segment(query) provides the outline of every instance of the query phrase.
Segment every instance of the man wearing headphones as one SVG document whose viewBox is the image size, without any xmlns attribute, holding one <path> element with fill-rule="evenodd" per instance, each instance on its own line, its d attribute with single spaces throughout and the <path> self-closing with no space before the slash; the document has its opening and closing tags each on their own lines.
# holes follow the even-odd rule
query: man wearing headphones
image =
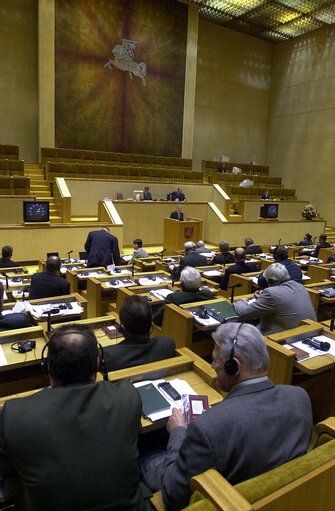
<svg viewBox="0 0 335 511">
<path fill-rule="evenodd" d="M 137 443 L 140 430 L 141 402 L 137 392 L 130 382 L 124 381 L 113 383 L 106 381 L 95 382 L 97 371 L 103 369 L 104 360 L 99 351 L 95 336 L 86 325 L 66 325 L 55 330 L 42 354 L 42 369 L 49 372 L 51 386 L 25 398 L 8 400 L 5 404 L 0 419 L 0 476 L 4 477 L 14 471 L 18 477 L 20 484 L 16 505 L 16 510 L 33 511 L 79 510 L 88 509 L 113 509 L 141 511 L 145 509 L 138 474 Z"/>
<path fill-rule="evenodd" d="M 310 399 L 303 388 L 287 385 L 275 385 L 267 378 L 268 354 L 263 337 L 255 327 L 248 324 L 228 323 L 218 327 L 213 336 L 215 343 L 212 366 L 217 374 L 217 384 L 219 389 L 229 393 L 224 400 L 191 422 L 188 428 L 181 412 L 175 408 L 167 424 L 170 436 L 162 468 L 161 479 L 164 502 L 173 510 L 180 510 L 188 504 L 191 493 L 189 482 L 192 477 L 210 468 L 216 469 L 233 485 L 272 469 L 305 453 L 309 443 L 313 426 Z"/>
</svg>

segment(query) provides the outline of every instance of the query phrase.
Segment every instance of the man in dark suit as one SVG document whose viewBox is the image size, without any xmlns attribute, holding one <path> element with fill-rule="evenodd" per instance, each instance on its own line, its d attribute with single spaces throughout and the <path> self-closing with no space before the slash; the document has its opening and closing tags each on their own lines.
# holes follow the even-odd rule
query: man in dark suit
<svg viewBox="0 0 335 511">
<path fill-rule="evenodd" d="M 186 200 L 185 194 L 183 193 L 182 188 L 178 187 L 177 191 L 175 191 L 171 192 L 170 196 L 170 200 L 174 201 L 177 200 L 181 202 Z"/>
<path fill-rule="evenodd" d="M 228 242 L 223 240 L 219 244 L 219 246 L 220 254 L 216 254 L 213 259 L 211 264 L 224 264 L 222 265 L 234 263 L 234 257 L 232 253 L 230 253 L 229 248 L 230 250 L 229 244 Z"/>
<path fill-rule="evenodd" d="M 61 262 L 60 258 L 56 256 L 49 256 L 46 262 L 46 271 L 37 273 L 32 276 L 31 281 L 29 297 L 29 300 L 43 298 L 59 296 L 70 294 L 70 283 L 60 275 Z"/>
<path fill-rule="evenodd" d="M 25 313 L 13 313 L 2 315 L 3 303 L 3 298 L 4 290 L 3 285 L 0 281 L 0 331 L 5 331 L 14 329 L 18 329 L 28 327 L 35 325 L 35 323 L 30 315 Z"/>
<path fill-rule="evenodd" d="M 289 274 L 291 279 L 301 284 L 302 282 L 302 272 L 300 266 L 295 263 L 288 258 L 288 251 L 286 247 L 281 245 L 278 245 L 273 252 L 274 261 L 283 265 L 287 270 Z M 258 276 L 258 285 L 263 289 L 269 286 L 266 279 L 264 276 L 264 272 Z"/>
<path fill-rule="evenodd" d="M 161 306 L 153 316 L 153 322 L 157 325 L 161 326 L 163 319 L 165 305 L 170 304 L 174 304 L 178 305 L 212 299 L 215 297 L 210 290 L 206 289 L 200 290 L 201 282 L 201 275 L 194 267 L 187 267 L 182 270 L 180 277 L 181 283 L 181 291 L 177 291 L 168 295 L 164 301 L 163 301 Z"/>
<path fill-rule="evenodd" d="M 117 344 L 107 347 L 104 351 L 108 354 L 107 363 L 108 371 L 116 370 L 157 361 L 173 357 L 175 356 L 175 341 L 170 337 L 159 336 L 149 339 L 150 330 L 152 326 L 152 314 L 150 305 L 144 297 L 134 295 L 126 298 L 119 314 L 121 329 L 124 335 L 124 340 Z"/>
<path fill-rule="evenodd" d="M 146 187 L 145 185 L 143 195 L 143 200 L 145 200 L 149 201 L 153 200 L 152 197 L 152 193 L 151 195 L 150 189 L 147 185 Z"/>
<path fill-rule="evenodd" d="M 245 299 L 238 300 L 235 304 L 235 310 L 242 321 L 249 320 L 260 320 L 260 331 L 265 335 L 282 331 L 293 328 L 298 327 L 301 320 L 308 319 L 315 321 L 317 320 L 315 312 L 308 292 L 302 285 L 291 279 L 287 270 L 281 263 L 273 263 L 265 269 L 264 274 L 269 286 L 265 289 L 254 299 L 250 302 Z"/>
<path fill-rule="evenodd" d="M 11 260 L 11 259 L 13 252 L 13 248 L 10 246 L 6 246 L 2 247 L 2 256 L 0 259 L 0 268 L 4 268 L 20 266 L 15 262 Z"/>
<path fill-rule="evenodd" d="M 315 250 L 312 254 L 313 257 L 318 257 L 320 249 L 323 248 L 330 248 L 331 245 L 327 242 L 327 235 L 325 234 L 320 234 L 319 239 L 319 243 L 316 245 Z"/>
<path fill-rule="evenodd" d="M 182 221 L 184 220 L 184 215 L 182 211 L 182 207 L 181 205 L 177 205 L 176 210 L 172 212 L 171 211 L 170 218 L 177 220 Z"/>
<path fill-rule="evenodd" d="M 14 471 L 19 478 L 20 488 L 15 509 L 25 511 L 49 511 L 93 509 L 97 511 L 111 509 L 144 511 L 144 502 L 141 492 L 138 471 L 137 446 L 141 425 L 141 402 L 137 392 L 130 382 L 125 380 L 114 383 L 103 381 L 96 382 L 99 356 L 97 340 L 86 325 L 66 325 L 54 331 L 47 346 L 48 357 L 43 359 L 44 370 L 48 367 L 51 386 L 25 398 L 8 400 L 5 404 L 0 419 L 0 476 L 4 477 Z"/>
<path fill-rule="evenodd" d="M 260 246 L 259 245 L 255 245 L 253 239 L 249 237 L 246 237 L 244 241 L 245 241 L 245 254 L 248 255 L 252 254 L 250 255 L 258 254 L 262 253 L 262 250 Z"/>
<path fill-rule="evenodd" d="M 305 453 L 310 441 L 313 424 L 310 400 L 305 390 L 297 386 L 283 385 L 275 385 L 267 378 L 267 369 L 269 360 L 266 345 L 260 332 L 250 324 L 228 323 L 218 327 L 213 336 L 215 343 L 212 366 L 217 374 L 217 384 L 219 389 L 229 393 L 224 400 L 191 422 L 188 427 L 180 410 L 174 409 L 167 425 L 170 436 L 164 457 L 144 461 L 143 466 L 147 482 L 151 485 L 162 483 L 163 498 L 169 509 L 180 510 L 188 504 L 191 493 L 189 482 L 192 477 L 210 468 L 216 469 L 233 485 L 250 478 L 257 476 Z M 161 477 L 151 478 L 153 466 L 156 475 Z"/>
<path fill-rule="evenodd" d="M 209 264 L 206 257 L 202 255 L 196 253 L 196 244 L 191 241 L 184 244 L 185 252 L 185 257 L 181 258 L 179 266 L 175 268 L 172 272 L 172 279 L 177 280 L 180 278 L 181 272 L 186 266 L 196 267 L 199 266 L 205 266 Z"/>
<path fill-rule="evenodd" d="M 297 244 L 300 246 L 308 246 L 313 245 L 313 241 L 312 234 L 310 233 L 306 233 L 303 240 L 302 240 Z"/>
<path fill-rule="evenodd" d="M 108 227 L 104 227 L 98 231 L 91 231 L 85 243 L 85 250 L 88 254 L 88 258 L 87 267 L 95 267 L 102 266 L 106 267 L 114 262 L 115 265 L 120 265 L 122 262 L 120 255 L 118 243 L 118 239 L 109 233 Z"/>
<path fill-rule="evenodd" d="M 235 274 L 240 274 L 253 272 L 257 272 L 259 268 L 256 263 L 251 262 L 247 263 L 246 258 L 245 250 L 240 247 L 234 250 L 234 257 L 235 265 L 231 266 L 227 268 L 223 277 L 220 283 L 220 288 L 224 290 L 228 289 L 230 275 Z"/>
</svg>

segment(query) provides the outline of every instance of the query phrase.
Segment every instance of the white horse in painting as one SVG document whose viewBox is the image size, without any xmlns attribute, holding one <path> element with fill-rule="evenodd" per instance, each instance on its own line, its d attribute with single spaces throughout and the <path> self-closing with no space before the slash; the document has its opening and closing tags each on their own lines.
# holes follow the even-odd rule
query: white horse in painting
<svg viewBox="0 0 335 511">
<path fill-rule="evenodd" d="M 109 59 L 104 66 L 106 68 L 112 69 L 111 65 L 122 71 L 128 72 L 131 79 L 133 75 L 141 79 L 142 87 L 147 85 L 145 78 L 147 74 L 147 65 L 143 62 L 137 63 L 134 59 L 134 50 L 138 42 L 126 39 L 122 39 L 122 45 L 117 45 L 113 48 L 112 52 L 114 56 L 114 59 Z"/>
</svg>

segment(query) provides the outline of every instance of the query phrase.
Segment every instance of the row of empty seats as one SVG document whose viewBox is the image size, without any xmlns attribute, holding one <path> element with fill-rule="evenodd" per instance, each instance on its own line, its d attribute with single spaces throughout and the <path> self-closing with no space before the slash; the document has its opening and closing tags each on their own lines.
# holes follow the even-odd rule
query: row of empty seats
<svg viewBox="0 0 335 511">
<path fill-rule="evenodd" d="M 222 162 L 207 160 L 202 160 L 202 169 L 206 174 L 210 174 L 214 172 L 218 172 L 218 169 L 223 166 L 226 172 L 230 173 L 233 169 L 233 167 L 237 167 L 241 169 L 242 173 L 249 174 L 268 175 L 269 171 L 269 167 L 261 165 L 240 163 L 226 162 Z"/>
<path fill-rule="evenodd" d="M 17 145 L 4 144 L 0 144 L 0 159 L 6 158 L 11 159 L 18 159 L 19 157 L 19 146 Z"/>
<path fill-rule="evenodd" d="M 162 156 L 146 155 L 127 153 L 122 153 L 103 151 L 81 150 L 76 149 L 54 148 L 41 148 L 41 159 L 42 163 L 49 161 L 76 162 L 107 162 L 105 163 L 113 162 L 117 164 L 139 165 L 144 166 L 175 167 L 179 168 L 192 169 L 192 159 Z"/>
<path fill-rule="evenodd" d="M 124 166 L 118 166 L 101 164 L 69 163 L 47 162 L 45 167 L 46 179 L 51 182 L 57 177 L 68 177 L 77 178 L 100 179 L 133 180 L 178 182 L 199 183 L 203 183 L 203 173 L 199 171 L 171 168 L 147 168 Z"/>
<path fill-rule="evenodd" d="M 30 195 L 30 178 L 26 176 L 0 176 L 0 195 Z"/>
<path fill-rule="evenodd" d="M 3 158 L 5 159 L 0 159 L 0 174 L 3 175 L 23 175 L 24 173 L 24 162 L 23 160 L 13 159 Z"/>
<path fill-rule="evenodd" d="M 218 184 L 229 185 L 238 184 L 242 181 L 246 179 L 251 179 L 256 184 L 267 186 L 281 186 L 281 177 L 271 176 L 264 176 L 245 174 L 237 174 L 227 173 L 223 174 L 219 173 L 214 173 L 208 176 L 209 183 L 213 184 L 217 183 Z"/>
<path fill-rule="evenodd" d="M 264 194 L 267 189 L 266 187 L 252 186 L 253 187 L 226 186 L 226 191 L 230 196 L 232 200 L 258 199 Z M 279 198 L 285 200 L 296 200 L 295 189 L 290 189 L 271 187 L 271 194 L 272 198 Z"/>
</svg>

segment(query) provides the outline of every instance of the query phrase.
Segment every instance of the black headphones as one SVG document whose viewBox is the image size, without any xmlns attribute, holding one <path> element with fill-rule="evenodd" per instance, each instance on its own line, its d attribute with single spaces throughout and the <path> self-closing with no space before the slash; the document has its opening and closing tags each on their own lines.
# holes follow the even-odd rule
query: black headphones
<svg viewBox="0 0 335 511">
<path fill-rule="evenodd" d="M 36 341 L 34 340 L 30 341 L 27 340 L 23 341 L 19 341 L 12 343 L 11 348 L 14 351 L 21 353 L 26 353 L 35 349 L 36 345 Z"/>
<path fill-rule="evenodd" d="M 102 345 L 98 342 L 99 350 L 100 350 L 99 355 L 99 361 L 98 372 L 101 372 L 104 380 L 108 382 L 108 374 L 107 363 Z M 41 363 L 40 368 L 42 373 L 47 374 L 49 373 L 48 361 L 46 353 L 48 347 L 48 343 L 46 343 L 42 350 L 41 357 Z M 73 334 L 78 334 L 83 335 L 83 332 L 76 330 L 70 330 L 63 333 L 62 335 Z"/>
<path fill-rule="evenodd" d="M 241 323 L 238 328 L 234 337 L 232 347 L 230 354 L 230 358 L 225 362 L 224 367 L 225 372 L 230 376 L 234 376 L 237 373 L 238 369 L 238 364 L 234 357 L 235 346 L 238 340 L 238 335 L 243 325 L 243 323 Z"/>
</svg>

